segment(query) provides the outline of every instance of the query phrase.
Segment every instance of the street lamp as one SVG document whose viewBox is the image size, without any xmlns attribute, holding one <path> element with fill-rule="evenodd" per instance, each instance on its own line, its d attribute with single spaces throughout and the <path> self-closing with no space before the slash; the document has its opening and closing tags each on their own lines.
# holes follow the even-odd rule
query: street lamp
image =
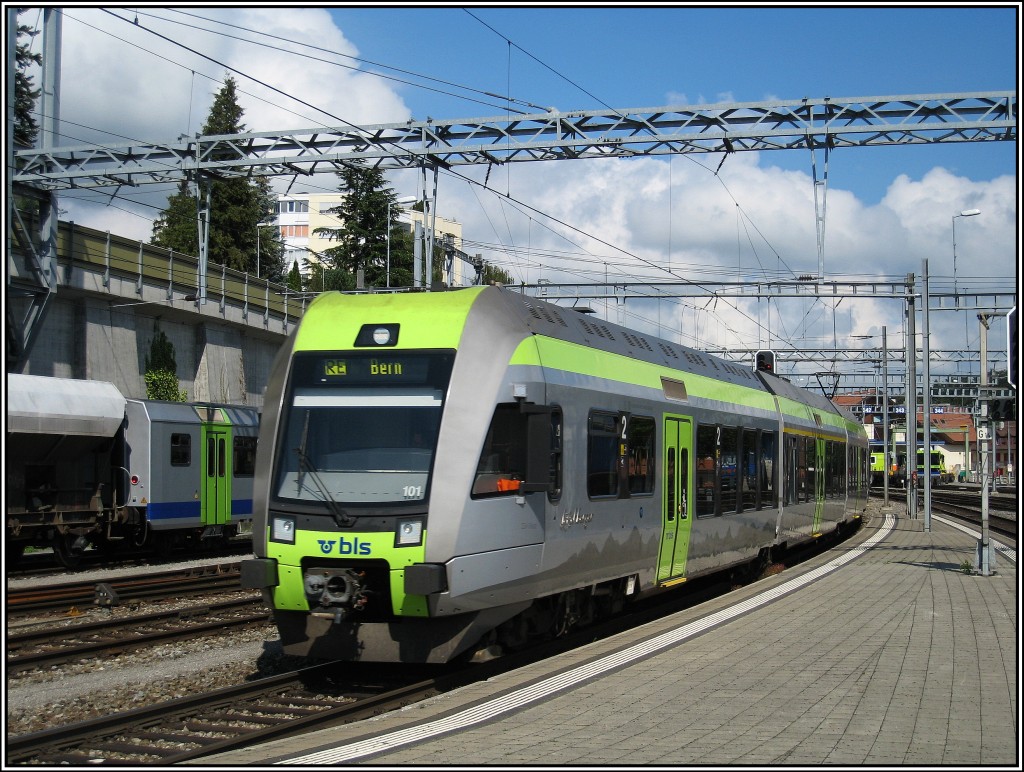
<svg viewBox="0 0 1024 772">
<path fill-rule="evenodd" d="M 951 216 L 952 230 L 953 262 L 954 284 L 954 294 L 956 297 L 956 302 L 959 303 L 959 295 L 957 287 L 957 260 L 956 251 L 955 222 L 958 217 L 969 217 L 981 214 L 980 209 L 970 209 Z M 970 336 L 969 329 L 969 320 L 965 315 L 965 348 L 969 347 L 969 340 Z"/>
<path fill-rule="evenodd" d="M 390 261 L 391 239 L 391 230 L 392 226 L 390 216 L 392 202 L 400 207 L 415 202 L 417 199 L 413 196 L 406 196 L 397 199 L 393 202 L 389 200 L 387 208 L 386 236 L 387 238 L 387 255 L 386 278 L 386 287 L 390 289 Z"/>
<path fill-rule="evenodd" d="M 975 216 L 981 214 L 980 209 L 969 209 L 961 212 L 951 217 L 952 227 L 953 264 L 954 280 L 954 295 L 957 291 L 957 270 L 956 249 L 955 226 L 955 220 L 960 217 L 966 217 Z"/>
</svg>

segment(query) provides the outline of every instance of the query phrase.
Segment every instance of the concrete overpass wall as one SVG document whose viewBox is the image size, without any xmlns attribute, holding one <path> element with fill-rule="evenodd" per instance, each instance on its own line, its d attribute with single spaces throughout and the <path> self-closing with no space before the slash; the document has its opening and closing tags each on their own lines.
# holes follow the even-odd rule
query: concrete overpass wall
<svg viewBox="0 0 1024 772">
<path fill-rule="evenodd" d="M 215 265 L 207 278 L 207 301 L 202 304 L 184 297 L 197 291 L 197 259 L 68 223 L 61 223 L 58 241 L 58 287 L 47 303 L 40 333 L 18 372 L 27 374 L 110 381 L 128 398 L 145 398 L 145 365 L 154 336 L 161 331 L 173 345 L 179 384 L 190 400 L 215 401 L 261 406 L 273 357 L 296 325 L 306 303 L 286 296 L 284 288 Z"/>
</svg>

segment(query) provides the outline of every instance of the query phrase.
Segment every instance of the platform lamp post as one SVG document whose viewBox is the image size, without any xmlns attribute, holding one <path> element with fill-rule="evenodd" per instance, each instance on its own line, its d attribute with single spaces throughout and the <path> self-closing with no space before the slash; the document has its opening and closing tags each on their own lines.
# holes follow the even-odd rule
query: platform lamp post
<svg viewBox="0 0 1024 772">
<path fill-rule="evenodd" d="M 389 202 L 387 208 L 386 236 L 387 240 L 386 288 L 390 288 L 390 269 L 391 261 L 390 257 L 391 251 L 391 233 L 392 225 L 390 217 L 391 208 L 393 203 L 401 208 L 402 206 L 407 205 L 416 201 L 416 197 L 412 196 L 405 196 Z"/>
<path fill-rule="evenodd" d="M 956 242 L 955 231 L 956 219 L 963 217 L 970 217 L 982 214 L 980 209 L 968 209 L 956 214 L 951 217 L 953 260 L 954 293 L 957 297 L 959 302 L 957 265 Z M 965 345 L 969 343 L 969 321 L 965 316 Z"/>
<path fill-rule="evenodd" d="M 888 362 L 887 327 L 883 325 L 881 334 L 882 342 L 882 359 L 881 363 L 882 379 L 882 403 L 883 413 L 882 417 L 883 431 L 883 507 L 886 511 L 890 507 L 889 484 L 889 479 L 891 468 L 890 449 L 891 445 L 890 438 L 888 388 Z M 873 339 L 875 335 L 853 335 L 852 338 L 861 339 Z"/>
</svg>

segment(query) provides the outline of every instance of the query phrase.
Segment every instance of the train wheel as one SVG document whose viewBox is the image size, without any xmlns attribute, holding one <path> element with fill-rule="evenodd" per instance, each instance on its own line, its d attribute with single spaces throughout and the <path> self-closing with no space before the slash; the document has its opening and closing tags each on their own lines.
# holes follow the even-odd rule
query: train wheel
<svg viewBox="0 0 1024 772">
<path fill-rule="evenodd" d="M 80 565 L 88 543 L 85 537 L 73 533 L 57 534 L 53 537 L 52 548 L 57 559 L 65 568 L 74 569 Z"/>
</svg>

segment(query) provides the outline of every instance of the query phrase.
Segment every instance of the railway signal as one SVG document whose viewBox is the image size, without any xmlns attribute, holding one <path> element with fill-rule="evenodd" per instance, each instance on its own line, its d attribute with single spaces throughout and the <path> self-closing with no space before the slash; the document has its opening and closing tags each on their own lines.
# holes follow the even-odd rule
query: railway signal
<svg viewBox="0 0 1024 772">
<path fill-rule="evenodd" d="M 996 398 L 989 401 L 989 419 L 993 421 L 1010 421 L 1015 420 L 1015 399 L 1011 398 Z"/>
<path fill-rule="evenodd" d="M 755 355 L 755 370 L 768 372 L 774 374 L 775 370 L 775 352 L 771 350 L 758 350 Z"/>
</svg>

